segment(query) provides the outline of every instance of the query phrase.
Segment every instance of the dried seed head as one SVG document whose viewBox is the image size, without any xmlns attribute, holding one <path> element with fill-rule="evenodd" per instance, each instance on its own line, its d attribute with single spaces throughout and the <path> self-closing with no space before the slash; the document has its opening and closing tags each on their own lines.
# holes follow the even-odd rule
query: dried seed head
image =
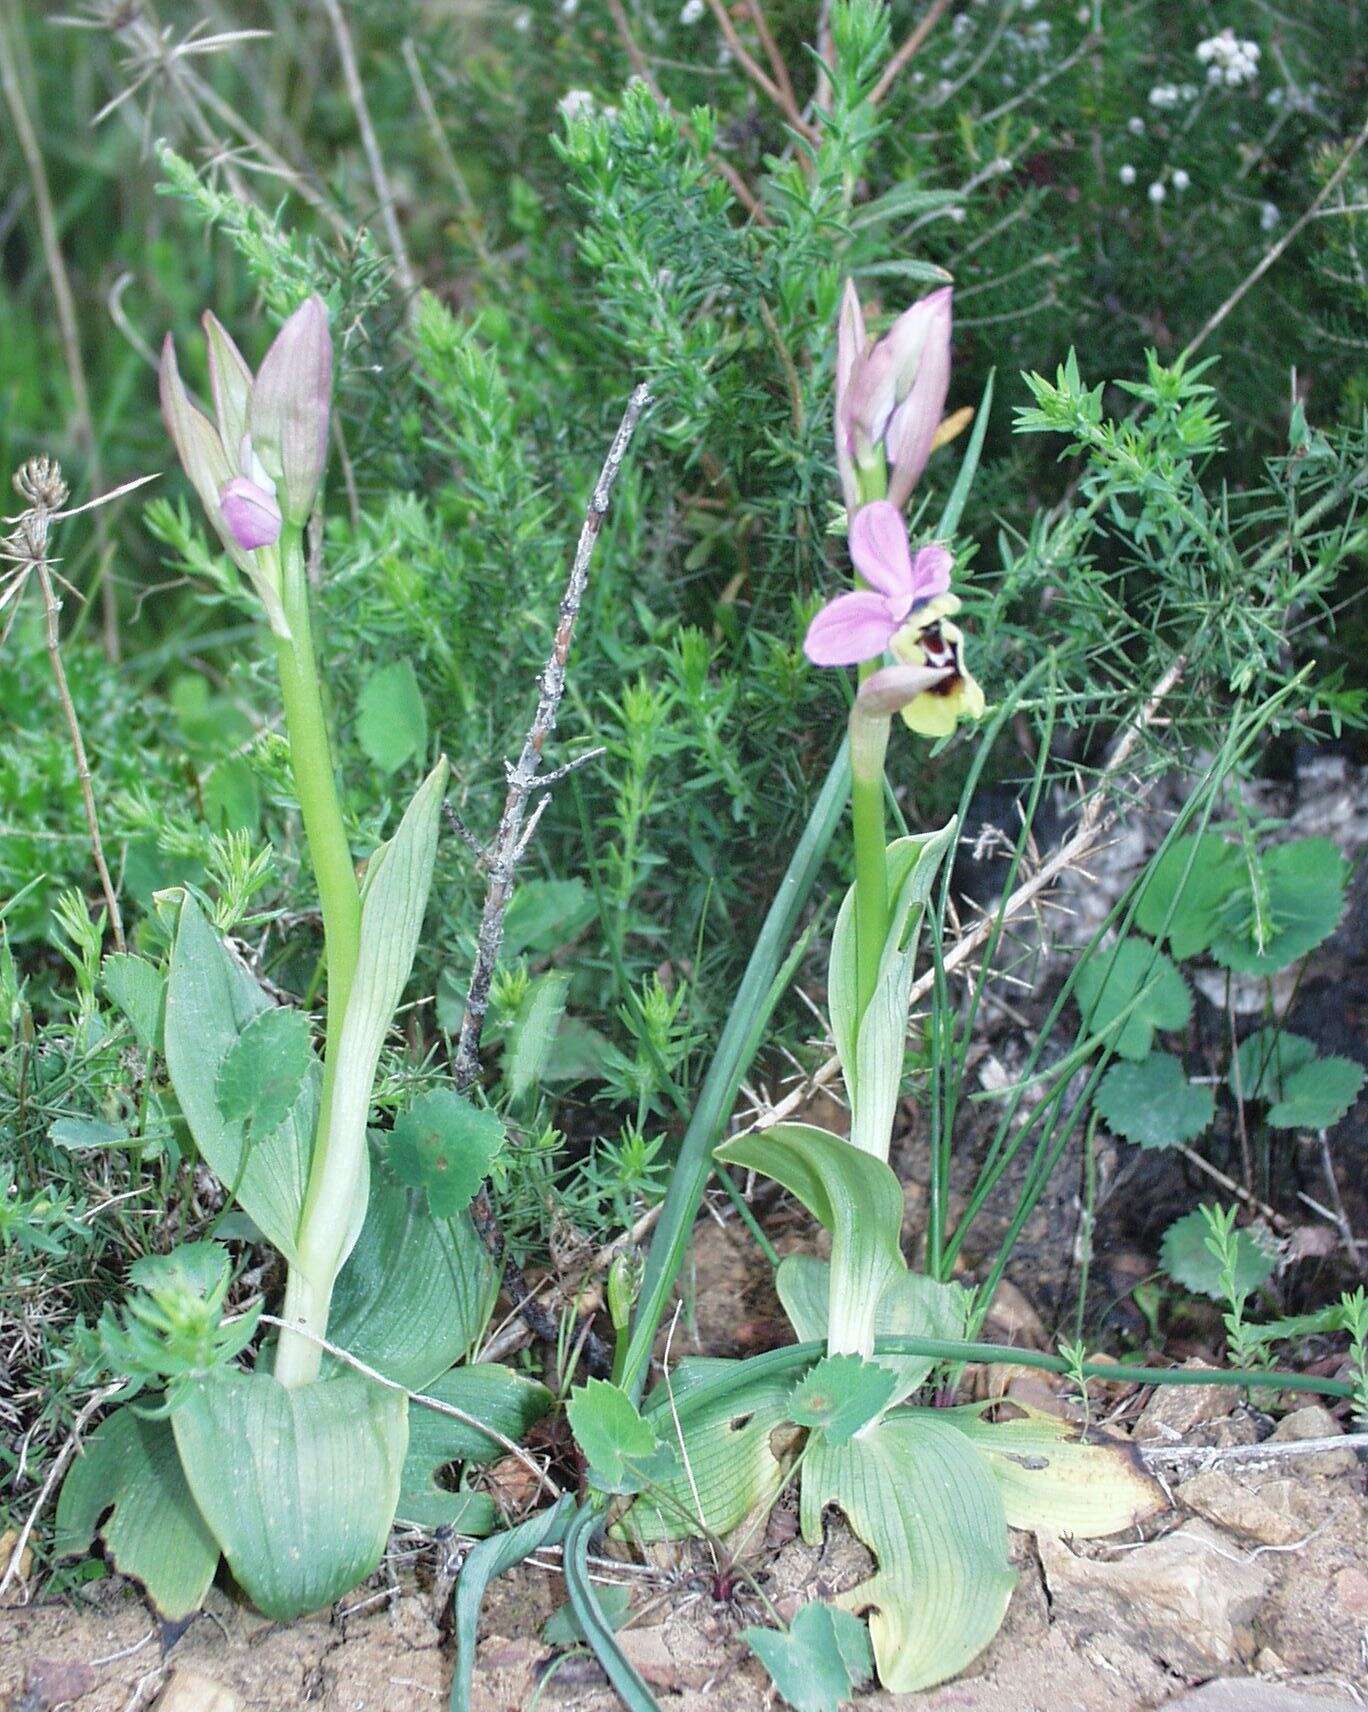
<svg viewBox="0 0 1368 1712">
<path fill-rule="evenodd" d="M 32 509 L 45 511 L 58 511 L 65 505 L 69 490 L 56 460 L 44 455 L 27 460 L 13 477 L 14 488 Z"/>
</svg>

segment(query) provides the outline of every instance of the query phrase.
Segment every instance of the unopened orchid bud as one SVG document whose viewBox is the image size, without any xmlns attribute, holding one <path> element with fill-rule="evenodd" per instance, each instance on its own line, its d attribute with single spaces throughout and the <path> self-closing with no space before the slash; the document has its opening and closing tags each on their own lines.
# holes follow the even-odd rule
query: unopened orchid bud
<svg viewBox="0 0 1368 1712">
<path fill-rule="evenodd" d="M 240 476 L 227 483 L 220 494 L 220 512 L 236 544 L 245 551 L 252 551 L 274 544 L 279 538 L 282 526 L 282 514 L 273 494 L 265 487 L 247 477 Z"/>
<path fill-rule="evenodd" d="M 159 373 L 160 399 L 165 422 L 183 466 L 203 505 L 228 545 L 231 539 L 219 508 L 220 493 L 235 473 L 216 427 L 192 401 L 180 377 L 172 338 L 168 335 L 163 345 Z"/>
<path fill-rule="evenodd" d="M 202 318 L 207 348 L 211 390 L 221 441 L 230 454 L 240 446 L 247 433 L 247 418 L 253 379 L 251 370 L 227 331 L 211 312 L 206 311 Z"/>
<path fill-rule="evenodd" d="M 274 486 L 284 521 L 301 528 L 312 511 L 326 463 L 332 374 L 332 347 L 324 303 L 316 295 L 309 298 L 284 324 L 259 368 L 248 404 L 247 429 L 252 448 Z"/>
<path fill-rule="evenodd" d="M 852 511 L 865 500 L 881 497 L 886 478 L 888 500 L 901 509 L 924 469 L 942 416 L 949 381 L 952 316 L 950 287 L 944 287 L 909 307 L 882 338 L 870 345 L 854 284 L 847 283 L 838 323 L 835 421 L 838 465 L 847 507 Z"/>
</svg>

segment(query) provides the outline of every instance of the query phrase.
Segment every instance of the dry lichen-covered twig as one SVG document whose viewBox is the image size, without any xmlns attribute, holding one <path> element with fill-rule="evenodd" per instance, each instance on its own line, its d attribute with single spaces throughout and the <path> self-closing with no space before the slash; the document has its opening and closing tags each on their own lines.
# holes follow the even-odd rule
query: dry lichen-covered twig
<svg viewBox="0 0 1368 1712">
<path fill-rule="evenodd" d="M 589 756 L 548 773 L 540 772 L 545 744 L 554 731 L 565 686 L 570 646 L 586 586 L 590 561 L 612 491 L 632 437 L 652 396 L 644 382 L 632 393 L 592 492 L 562 602 L 551 652 L 540 679 L 538 704 L 517 762 L 507 769 L 507 793 L 497 832 L 484 860 L 489 877 L 477 938 L 476 952 L 453 1064 L 453 1079 L 458 1090 L 471 1087 L 479 1072 L 480 1041 L 488 1007 L 490 988 L 502 941 L 505 916 L 518 867 L 548 800 L 548 787 Z M 540 797 L 529 817 L 529 805 L 534 794 Z"/>
<path fill-rule="evenodd" d="M 16 527 L 0 548 L 0 555 L 16 566 L 0 594 L 0 610 L 6 605 L 16 608 L 30 574 L 35 575 L 44 601 L 47 647 L 60 702 L 71 739 L 93 857 L 108 911 L 110 926 L 118 951 L 125 950 L 122 917 L 103 849 L 88 759 L 61 654 L 59 625 L 60 603 L 54 590 L 47 541 L 52 521 L 69 514 L 62 511 L 69 493 L 58 463 L 43 456 L 27 461 L 14 476 L 14 485 L 27 507 L 14 522 Z"/>
</svg>

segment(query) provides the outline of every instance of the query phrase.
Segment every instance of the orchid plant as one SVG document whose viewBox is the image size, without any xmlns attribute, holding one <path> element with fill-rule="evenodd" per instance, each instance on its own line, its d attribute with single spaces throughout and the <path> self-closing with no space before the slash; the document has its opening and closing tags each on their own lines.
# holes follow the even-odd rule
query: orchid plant
<svg viewBox="0 0 1368 1712">
<path fill-rule="evenodd" d="M 460 1367 L 485 1329 L 498 1278 L 465 1210 L 503 1137 L 499 1121 L 448 1089 L 430 1092 L 399 1120 L 387 1160 L 373 1174 L 368 1119 L 380 1054 L 408 980 L 427 904 L 448 765 L 439 757 L 388 840 L 370 853 L 360 881 L 339 797 L 311 622 L 305 534 L 316 514 L 329 448 L 333 352 L 324 302 L 312 296 L 285 323 L 255 375 L 217 319 L 204 316 L 213 416 L 192 401 L 167 338 L 160 371 L 162 410 L 184 467 L 225 550 L 263 610 L 274 642 L 293 777 L 322 916 L 328 1006 L 320 1061 L 305 1014 L 277 1003 L 215 929 L 207 902 L 189 890 L 160 898 L 173 938 L 165 968 L 130 956 L 136 978 L 151 989 L 172 1085 L 199 1156 L 254 1234 L 279 1251 L 287 1275 L 275 1349 L 250 1371 L 236 1364 L 259 1325 L 259 1312 L 222 1320 L 231 1262 L 221 1242 L 202 1241 L 138 1262 L 125 1321 L 108 1312 L 102 1343 L 139 1397 L 105 1419 L 67 1478 L 58 1509 L 60 1545 L 80 1552 L 99 1531 L 119 1568 L 143 1581 L 162 1615 L 178 1620 L 198 1608 L 223 1557 L 246 1594 L 269 1617 L 289 1617 L 330 1603 L 376 1568 L 395 1518 L 481 1533 L 495 1523 L 487 1495 L 438 1490 L 433 1471 L 457 1459 L 479 1463 L 551 1405 L 545 1389 L 498 1367 Z M 409 1420 L 409 1393 L 435 1394 L 452 1413 Z"/>
<path fill-rule="evenodd" d="M 1082 1443 L 1059 1419 L 1023 1409 L 1015 1420 L 987 1421 L 983 1406 L 931 1407 L 910 1403 L 938 1364 L 969 1354 L 970 1291 L 910 1271 L 900 1246 L 904 1194 L 888 1159 L 902 1079 L 917 939 L 933 879 L 954 845 L 955 825 L 887 842 L 884 817 L 885 765 L 895 713 L 916 736 L 942 738 L 984 713 L 984 694 L 966 667 L 948 545 L 910 542 L 902 511 L 937 441 L 950 377 L 951 294 L 940 290 L 903 312 L 882 339 L 870 340 L 854 286 L 847 286 L 840 314 L 836 371 L 836 444 L 857 587 L 836 597 L 813 618 L 804 645 L 813 663 L 861 670 L 849 724 L 854 882 L 838 910 L 829 962 L 827 1006 L 850 1109 L 849 1135 L 786 1121 L 718 1147 L 717 1161 L 769 1175 L 798 1198 L 831 1235 L 830 1261 L 798 1252 L 780 1261 L 774 1282 L 799 1344 L 740 1362 L 683 1360 L 646 1402 L 630 1434 L 608 1428 L 629 1400 L 592 1381 L 571 1400 L 571 1421 L 601 1489 L 638 1494 L 621 1531 L 646 1540 L 731 1531 L 798 1477 L 802 1532 L 819 1542 L 825 1507 L 835 1504 L 877 1561 L 874 1576 L 837 1599 L 851 1614 L 867 1614 L 881 1682 L 894 1693 L 926 1688 L 959 1672 L 997 1633 L 1015 1580 L 1007 1554 L 1007 1526 L 1046 1526 L 1084 1536 L 1115 1532 L 1162 1501 L 1151 1479 L 1115 1445 Z"/>
</svg>

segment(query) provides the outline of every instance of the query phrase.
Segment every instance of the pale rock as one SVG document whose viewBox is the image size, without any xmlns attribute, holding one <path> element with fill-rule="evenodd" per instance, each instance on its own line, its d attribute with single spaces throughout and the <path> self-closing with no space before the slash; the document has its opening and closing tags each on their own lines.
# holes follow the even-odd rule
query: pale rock
<svg viewBox="0 0 1368 1712">
<path fill-rule="evenodd" d="M 1241 1661 L 1253 1650 L 1251 1637 L 1244 1632 L 1269 1588 L 1272 1576 L 1255 1561 L 1247 1560 L 1203 1520 L 1187 1522 L 1171 1534 L 1109 1560 L 1078 1557 L 1056 1537 L 1039 1535 L 1040 1557 L 1051 1599 L 1053 1620 L 1077 1631 L 1081 1640 L 1096 1632 L 1118 1632 L 1127 1642 L 1187 1676 L 1201 1676 Z"/>
<path fill-rule="evenodd" d="M 1321 1696 L 1299 1692 L 1281 1684 L 1268 1684 L 1244 1679 L 1213 1680 L 1194 1691 L 1166 1703 L 1164 1712 L 1361 1712 L 1361 1706 L 1339 1695 Z"/>
<path fill-rule="evenodd" d="M 1368 1575 L 1362 1569 L 1350 1566 L 1340 1570 L 1334 1579 L 1335 1594 L 1340 1605 L 1351 1617 L 1368 1620 Z"/>
<path fill-rule="evenodd" d="M 1229 1414 L 1234 1400 L 1231 1388 L 1215 1385 L 1165 1385 L 1157 1388 L 1140 1415 L 1133 1435 L 1138 1442 L 1148 1444 L 1172 1444 L 1185 1438 L 1197 1428 Z M 1201 1367 L 1207 1364 L 1190 1360 L 1187 1367 Z"/>
<path fill-rule="evenodd" d="M 237 1695 L 221 1684 L 193 1670 L 178 1666 L 155 1704 L 156 1712 L 243 1712 L 242 1702 Z"/>
<path fill-rule="evenodd" d="M 631 1664 L 651 1686 L 668 1691 L 699 1690 L 726 1667 L 715 1646 L 710 1645 L 700 1631 L 684 1623 L 624 1629 L 617 1636 L 619 1646 Z"/>
<path fill-rule="evenodd" d="M 1190 1509 L 1210 1522 L 1263 1544 L 1281 1546 L 1295 1544 L 1305 1534 L 1294 1518 L 1270 1504 L 1261 1494 L 1220 1469 L 1212 1468 L 1195 1474 L 1176 1489 L 1176 1496 Z"/>
<path fill-rule="evenodd" d="M 1343 1428 L 1323 1405 L 1313 1404 L 1296 1410 L 1282 1419 L 1271 1436 L 1270 1442 L 1276 1443 L 1343 1436 Z M 1359 1465 L 1354 1451 L 1349 1448 L 1312 1453 L 1295 1459 L 1299 1472 L 1329 1476 L 1355 1473 Z"/>
</svg>

